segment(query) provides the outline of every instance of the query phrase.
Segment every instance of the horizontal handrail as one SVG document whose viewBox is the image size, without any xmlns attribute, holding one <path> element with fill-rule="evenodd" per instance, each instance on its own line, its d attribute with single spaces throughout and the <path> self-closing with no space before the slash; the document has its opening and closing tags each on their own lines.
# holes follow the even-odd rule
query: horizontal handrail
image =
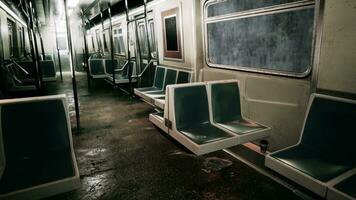
<svg viewBox="0 0 356 200">
<path fill-rule="evenodd" d="M 7 76 L 8 76 L 14 80 L 19 84 L 23 84 L 23 82 L 19 79 L 15 76 L 17 75 L 15 75 L 5 68 L 4 67 L 0 67 L 0 69 L 4 69 L 3 70 Z"/>
<path fill-rule="evenodd" d="M 149 67 L 154 61 L 152 58 L 146 65 L 145 67 L 140 74 L 133 76 L 131 77 L 138 78 L 142 77 L 143 74 Z"/>
<path fill-rule="evenodd" d="M 10 60 L 14 65 L 23 71 L 26 75 L 30 75 L 30 73 L 26 70 L 14 60 Z"/>
<path fill-rule="evenodd" d="M 127 59 L 124 64 L 121 68 L 117 69 L 115 69 L 115 72 L 120 72 L 124 70 L 129 62 Z"/>
</svg>

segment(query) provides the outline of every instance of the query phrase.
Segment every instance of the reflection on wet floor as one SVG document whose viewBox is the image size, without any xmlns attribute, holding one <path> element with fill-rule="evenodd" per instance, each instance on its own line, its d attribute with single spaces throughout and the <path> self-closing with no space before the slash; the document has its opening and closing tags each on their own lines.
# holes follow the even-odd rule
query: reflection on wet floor
<svg viewBox="0 0 356 200">
<path fill-rule="evenodd" d="M 201 156 L 195 156 L 151 124 L 148 119 L 149 112 L 153 112 L 153 108 L 137 99 L 133 99 L 118 90 L 114 89 L 103 81 L 92 82 L 92 86 L 88 89 L 85 75 L 80 75 L 78 79 L 78 87 L 80 104 L 81 124 L 80 130 L 76 131 L 74 104 L 71 86 L 69 77 L 65 77 L 64 82 L 52 83 L 46 86 L 46 94 L 53 94 L 66 93 L 70 105 L 74 147 L 80 173 L 82 185 L 80 189 L 53 197 L 49 199 L 160 199 L 276 199 L 300 199 L 290 191 L 268 178 L 262 175 L 221 151 Z M 205 173 L 203 164 L 209 157 L 232 161 L 228 166 Z"/>
</svg>

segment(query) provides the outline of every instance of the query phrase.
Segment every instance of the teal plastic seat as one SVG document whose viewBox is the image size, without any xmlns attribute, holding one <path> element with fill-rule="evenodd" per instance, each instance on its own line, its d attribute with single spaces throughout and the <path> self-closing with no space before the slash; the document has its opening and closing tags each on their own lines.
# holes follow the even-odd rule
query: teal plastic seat
<svg viewBox="0 0 356 200">
<path fill-rule="evenodd" d="M 153 86 L 149 87 L 139 88 L 135 88 L 135 94 L 137 93 L 141 93 L 151 91 L 159 91 L 163 89 L 163 86 L 165 77 L 166 69 L 162 67 L 157 66 L 156 69 L 154 80 Z"/>
<path fill-rule="evenodd" d="M 112 64 L 114 65 L 114 69 L 117 69 L 118 67 L 118 62 L 115 58 L 113 61 L 113 63 L 111 59 L 105 59 L 105 69 L 106 73 L 112 75 L 112 72 L 113 68 Z"/>
<path fill-rule="evenodd" d="M 195 85 L 187 87 L 175 88 L 174 93 L 174 108 L 176 129 L 182 134 L 198 145 L 205 144 L 233 137 L 234 136 L 214 126 L 210 123 L 209 114 L 209 110 L 207 93 L 205 85 Z"/>
<path fill-rule="evenodd" d="M 346 172 L 356 167 L 356 148 L 351 148 L 356 140 L 355 127 L 354 125 L 356 117 L 356 103 L 344 99 L 320 95 L 313 95 L 306 118 L 302 134 L 299 143 L 296 145 L 269 155 L 266 160 L 266 165 L 288 177 L 288 171 L 291 170 L 304 174 L 303 178 L 297 179 L 292 179 L 302 185 L 308 182 L 308 188 L 322 196 L 326 196 L 327 183 Z M 317 179 L 319 182 L 312 181 Z"/>
<path fill-rule="evenodd" d="M 55 81 L 56 79 L 56 72 L 54 62 L 53 60 L 42 60 L 41 62 L 40 60 L 40 65 L 42 72 L 42 76 L 45 81 Z"/>
<path fill-rule="evenodd" d="M 105 64 L 104 59 L 89 59 L 89 71 L 93 79 L 94 78 L 102 78 L 107 77 L 106 71 L 105 68 Z"/>
<path fill-rule="evenodd" d="M 354 104 L 336 101 L 319 97 L 315 97 L 310 108 L 303 131 L 301 140 L 298 146 L 270 155 L 273 157 L 321 181 L 326 182 L 349 170 L 356 166 L 356 148 L 349 148 L 353 146 L 356 139 L 354 124 L 356 117 L 356 105 Z M 319 171 L 323 169 L 323 173 Z M 310 157 L 307 160 L 306 156 Z"/>
<path fill-rule="evenodd" d="M 217 82 L 215 83 L 210 83 L 211 87 L 211 98 L 212 110 L 213 122 L 217 125 L 234 133 L 238 135 L 242 135 L 260 130 L 267 128 L 254 122 L 250 120 L 245 120 L 242 115 L 241 110 L 240 97 L 239 90 L 237 82 Z"/>
<path fill-rule="evenodd" d="M 188 83 L 190 82 L 191 74 L 191 73 L 184 71 L 179 71 L 178 74 L 176 83 L 179 84 L 184 83 Z"/>
<path fill-rule="evenodd" d="M 351 197 L 349 199 L 353 198 L 356 199 L 356 188 L 355 190 L 356 184 L 356 174 L 355 174 L 335 185 L 334 188 L 340 192 L 347 195 Z"/>
<path fill-rule="evenodd" d="M 174 84 L 176 83 L 177 75 L 177 71 L 172 69 L 167 69 L 166 72 L 166 74 L 163 86 L 163 90 L 157 91 L 149 91 L 145 93 L 145 94 L 149 96 L 149 98 L 153 98 L 164 97 L 165 95 L 166 86 L 169 85 Z"/>
<path fill-rule="evenodd" d="M 25 189 L 29 189 L 33 190 L 40 189 L 44 191 L 47 183 L 57 184 L 65 184 L 66 181 L 69 186 L 61 185 L 57 191 L 52 188 L 52 192 L 57 193 L 63 189 L 67 191 L 78 187 L 79 181 L 79 176 L 72 147 L 70 129 L 68 120 L 69 120 L 63 100 L 65 96 L 53 96 L 47 99 L 43 96 L 41 100 L 29 100 L 19 101 L 12 103 L 5 102 L 5 103 L 0 102 L 1 133 L 5 156 L 5 169 L 0 180 L 0 198 L 4 195 Z M 45 195 L 40 192 L 35 195 Z M 51 189 L 44 193 L 51 193 Z"/>
</svg>

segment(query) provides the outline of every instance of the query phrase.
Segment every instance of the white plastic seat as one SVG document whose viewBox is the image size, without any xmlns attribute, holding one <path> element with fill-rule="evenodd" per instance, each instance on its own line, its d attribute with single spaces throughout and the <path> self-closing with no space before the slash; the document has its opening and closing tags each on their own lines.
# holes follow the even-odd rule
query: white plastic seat
<svg viewBox="0 0 356 200">
<path fill-rule="evenodd" d="M 0 181 L 0 199 L 39 199 L 76 189 L 80 186 L 80 179 L 73 148 L 70 122 L 68 108 L 65 95 L 57 95 L 53 96 L 35 97 L 28 98 L 4 100 L 0 100 L 0 120 L 1 124 L 0 133 L 0 169 L 1 176 Z"/>
</svg>

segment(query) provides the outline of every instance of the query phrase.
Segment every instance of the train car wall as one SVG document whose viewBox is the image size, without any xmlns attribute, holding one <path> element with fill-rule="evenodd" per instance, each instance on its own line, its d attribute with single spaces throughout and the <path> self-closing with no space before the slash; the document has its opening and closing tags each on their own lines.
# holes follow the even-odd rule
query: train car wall
<svg viewBox="0 0 356 200">
<path fill-rule="evenodd" d="M 317 85 L 318 89 L 347 93 L 356 94 L 356 58 L 355 60 L 356 50 L 356 1 L 345 0 L 333 1 L 329 1 L 325 0 L 325 5 L 322 32 L 322 41 L 319 64 L 318 65 L 319 69 L 317 81 Z"/>
</svg>

